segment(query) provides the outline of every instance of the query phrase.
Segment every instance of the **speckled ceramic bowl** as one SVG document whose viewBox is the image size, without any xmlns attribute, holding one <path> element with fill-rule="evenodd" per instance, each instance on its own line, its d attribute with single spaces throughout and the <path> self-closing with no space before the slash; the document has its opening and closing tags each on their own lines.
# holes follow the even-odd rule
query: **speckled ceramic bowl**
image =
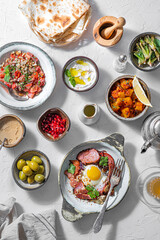
<svg viewBox="0 0 160 240">
<path fill-rule="evenodd" d="M 44 137 L 48 140 L 54 142 L 59 141 L 61 139 L 69 132 L 70 126 L 71 125 L 69 117 L 67 115 L 62 109 L 58 108 L 50 108 L 52 109 L 48 109 L 45 113 L 42 114 L 38 120 L 37 124 L 39 132 L 41 133 L 43 137 Z M 63 118 L 61 119 L 66 119 L 66 126 L 65 131 L 61 134 L 60 134 L 58 138 L 55 139 L 53 136 L 43 131 L 42 127 L 42 123 L 43 119 L 50 113 L 52 113 L 60 115 Z"/>
<path fill-rule="evenodd" d="M 105 95 L 105 99 L 107 107 L 111 114 L 117 118 L 121 120 L 127 121 L 131 121 L 139 119 L 140 117 L 144 116 L 144 115 L 147 111 L 149 107 L 147 105 L 144 109 L 140 114 L 134 117 L 130 118 L 125 118 L 119 115 L 115 112 L 112 109 L 109 102 L 109 97 L 111 89 L 116 82 L 124 78 L 132 78 L 133 80 L 134 76 L 132 75 L 123 75 L 119 77 L 112 81 L 111 82 L 108 87 Z M 146 95 L 151 102 L 151 96 L 150 91 L 147 85 L 144 81 L 137 77 L 143 88 L 146 94 Z"/>
<path fill-rule="evenodd" d="M 147 35 L 152 35 L 156 37 L 160 40 L 160 34 L 153 32 L 146 32 L 142 33 L 138 35 L 134 38 L 130 44 L 129 49 L 130 59 L 133 65 L 138 69 L 142 71 L 146 71 L 146 72 L 155 70 L 156 69 L 160 67 L 160 61 L 155 61 L 155 62 L 152 67 L 149 66 L 145 64 L 146 65 L 143 65 L 139 66 L 138 63 L 138 59 L 134 56 L 133 52 L 134 52 L 136 47 L 136 43 L 141 39 L 139 38 L 142 38 Z"/>
<path fill-rule="evenodd" d="M 73 193 L 73 189 L 70 185 L 70 181 L 69 180 L 64 173 L 65 170 L 68 169 L 70 161 L 76 159 L 78 153 L 83 150 L 91 148 L 94 148 L 98 150 L 105 150 L 114 158 L 115 162 L 120 158 L 125 160 L 125 165 L 120 184 L 119 184 L 115 190 L 115 195 L 109 198 L 109 201 L 107 206 L 107 210 L 111 209 L 117 206 L 125 196 L 129 187 L 130 183 L 130 170 L 128 164 L 125 159 L 123 151 L 124 142 L 124 138 L 121 134 L 115 133 L 103 139 L 97 141 L 93 141 L 85 142 L 73 148 L 65 157 L 61 166 L 59 173 L 59 183 L 63 199 L 62 213 L 64 218 L 69 221 L 75 221 L 83 217 L 83 215 L 92 213 L 101 212 L 102 205 L 92 202 L 86 200 L 78 199 Z"/>
<path fill-rule="evenodd" d="M 99 77 L 99 71 L 97 66 L 95 62 L 89 58 L 84 56 L 77 56 L 73 58 L 72 58 L 68 61 L 67 62 L 63 68 L 62 75 L 63 81 L 66 86 L 71 90 L 77 92 L 85 92 L 90 90 L 97 84 Z M 95 72 L 95 79 L 92 84 L 91 83 L 88 87 L 84 87 L 84 89 L 76 89 L 69 84 L 69 81 L 65 75 L 65 71 L 67 67 L 68 68 L 74 61 L 78 61 L 76 60 L 83 60 L 89 62 L 93 68 Z"/>
<path fill-rule="evenodd" d="M 50 174 L 51 168 L 50 162 L 48 158 L 45 154 L 38 150 L 28 150 L 23 152 L 19 155 L 17 156 L 12 165 L 12 174 L 13 178 L 18 186 L 25 190 L 33 190 L 37 189 L 41 187 L 46 183 L 48 179 Z M 28 184 L 26 181 L 24 182 L 19 179 L 19 170 L 17 168 L 17 164 L 18 160 L 22 159 L 26 160 L 30 160 L 33 156 L 37 156 L 40 157 L 43 162 L 43 163 L 45 170 L 44 174 L 45 178 L 44 182 L 40 183 L 38 183 Z"/>
<path fill-rule="evenodd" d="M 43 104 L 49 97 L 53 91 L 54 88 L 56 83 L 56 74 L 54 65 L 51 58 L 48 55 L 48 54 L 38 47 L 34 45 L 28 43 L 22 42 L 12 42 L 5 45 L 0 48 L 0 64 L 1 64 L 9 57 L 11 52 L 13 51 L 17 51 L 19 50 L 25 52 L 30 52 L 35 55 L 38 59 L 43 70 L 45 74 L 45 77 L 46 83 L 42 90 L 40 94 L 36 96 L 32 99 L 30 98 L 29 100 L 25 101 L 17 101 L 1 87 L 0 88 L 0 104 L 13 109 L 24 110 L 29 110 L 37 107 Z"/>
<path fill-rule="evenodd" d="M 11 114 L 6 114 L 8 115 L 4 115 L 0 117 L 0 124 L 1 126 L 1 122 L 5 120 L 5 119 L 8 120 L 10 118 L 16 119 L 20 124 L 22 128 L 22 133 L 20 137 L 14 144 L 6 144 L 5 142 L 3 146 L 7 148 L 11 148 L 16 146 L 22 141 L 25 136 L 26 132 L 26 128 L 23 122 L 18 116 Z"/>
</svg>

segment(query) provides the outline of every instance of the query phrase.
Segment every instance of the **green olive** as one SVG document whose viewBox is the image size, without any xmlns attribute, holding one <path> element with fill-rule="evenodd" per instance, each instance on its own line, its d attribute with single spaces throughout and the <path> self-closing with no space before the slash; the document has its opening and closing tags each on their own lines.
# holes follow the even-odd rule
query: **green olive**
<svg viewBox="0 0 160 240">
<path fill-rule="evenodd" d="M 20 170 L 19 174 L 19 178 L 21 181 L 25 181 L 27 178 L 27 177 L 22 170 L 21 172 Z"/>
<path fill-rule="evenodd" d="M 33 174 L 33 173 L 30 167 L 28 166 L 24 166 L 22 170 L 25 175 L 30 176 Z"/>
<path fill-rule="evenodd" d="M 34 180 L 38 183 L 42 183 L 43 182 L 45 178 L 44 175 L 40 174 L 36 174 L 34 178 Z"/>
<path fill-rule="evenodd" d="M 27 160 L 26 163 L 28 165 L 30 161 L 31 160 Z"/>
<path fill-rule="evenodd" d="M 27 178 L 27 182 L 30 184 L 34 183 L 34 175 L 32 175 Z"/>
<path fill-rule="evenodd" d="M 39 170 L 35 173 L 38 174 L 43 174 L 44 172 L 44 166 L 43 165 L 39 165 Z"/>
<path fill-rule="evenodd" d="M 37 162 L 33 161 L 30 161 L 28 164 L 29 167 L 34 171 L 38 171 L 39 170 L 39 166 Z"/>
<path fill-rule="evenodd" d="M 17 167 L 19 171 L 20 169 L 20 172 L 25 165 L 26 165 L 26 161 L 22 159 L 21 159 L 17 162 Z"/>
<path fill-rule="evenodd" d="M 32 161 L 34 161 L 38 163 L 38 164 L 42 164 L 42 159 L 41 161 L 40 157 L 36 156 L 33 156 L 31 160 Z"/>
</svg>

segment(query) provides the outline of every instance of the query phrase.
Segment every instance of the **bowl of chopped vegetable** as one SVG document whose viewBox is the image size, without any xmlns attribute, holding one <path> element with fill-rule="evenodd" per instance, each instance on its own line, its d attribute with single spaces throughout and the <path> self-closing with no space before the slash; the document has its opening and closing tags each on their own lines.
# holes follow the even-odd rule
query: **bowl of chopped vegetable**
<svg viewBox="0 0 160 240">
<path fill-rule="evenodd" d="M 141 34 L 140 34 L 133 39 L 131 43 L 129 48 L 130 58 L 133 65 L 140 70 L 145 71 L 151 71 L 156 69 L 160 67 L 160 34 L 159 34 L 152 32 L 146 32 Z"/>
<path fill-rule="evenodd" d="M 0 48 L 0 104 L 13 109 L 24 110 L 29 110 L 35 108 L 39 106 L 46 101 L 51 94 L 55 86 L 56 82 L 56 77 L 55 68 L 51 58 L 43 50 L 36 46 L 28 43 L 22 42 L 12 42 L 5 45 Z M 14 92 L 14 95 L 18 96 L 18 99 L 12 96 L 11 92 Z M 22 97 L 26 99 L 25 101 L 22 101 Z"/>
<path fill-rule="evenodd" d="M 142 103 L 138 98 L 134 90 L 133 83 L 134 76 L 130 75 L 124 75 L 117 78 L 110 83 L 106 92 L 105 99 L 107 107 L 111 114 L 117 118 L 121 120 L 130 121 L 136 120 L 143 116 L 147 111 L 149 107 Z M 149 101 L 151 100 L 151 96 L 150 91 L 148 87 L 144 81 L 139 78 L 137 78 L 139 82 L 140 85 Z"/>
</svg>

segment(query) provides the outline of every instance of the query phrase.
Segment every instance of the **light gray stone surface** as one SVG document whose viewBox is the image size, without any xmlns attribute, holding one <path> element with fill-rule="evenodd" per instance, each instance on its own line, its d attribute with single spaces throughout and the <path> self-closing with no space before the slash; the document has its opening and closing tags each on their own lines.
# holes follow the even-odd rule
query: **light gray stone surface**
<svg viewBox="0 0 160 240">
<path fill-rule="evenodd" d="M 55 64 L 57 72 L 57 82 L 56 87 L 52 95 L 47 102 L 35 110 L 23 112 L 12 110 L 0 105 L 0 115 L 9 113 L 16 114 L 23 120 L 27 128 L 27 133 L 25 138 L 16 148 L 10 149 L 3 149 L 0 153 L 0 201 L 2 202 L 9 197 L 13 196 L 17 199 L 19 212 L 37 212 L 54 207 L 59 213 L 59 218 L 57 228 L 58 239 L 75 240 L 88 240 L 92 239 L 103 240 L 160 240 L 160 234 L 159 228 L 160 220 L 160 216 L 141 203 L 136 194 L 135 189 L 135 185 L 138 175 L 146 168 L 152 166 L 160 166 L 160 153 L 150 149 L 143 155 L 140 154 L 140 149 L 143 142 L 140 132 L 141 125 L 145 117 L 135 122 L 123 122 L 113 117 L 107 109 L 104 100 L 105 91 L 110 81 L 121 75 L 113 70 L 112 63 L 115 57 L 123 53 L 128 55 L 128 49 L 130 41 L 138 34 L 147 31 L 159 32 L 160 26 L 160 0 L 150 0 L 94 0 L 90 1 L 93 9 L 92 19 L 88 29 L 80 41 L 63 48 L 53 48 L 41 42 L 32 32 L 28 26 L 27 22 L 21 13 L 18 9 L 18 0 L 0 0 L 0 44 L 1 46 L 12 41 L 25 41 L 37 45 L 47 52 L 53 60 Z M 57 177 L 59 168 L 65 154 L 75 146 L 84 141 L 104 138 L 104 137 L 114 132 L 119 132 L 123 134 L 125 138 L 125 143 L 124 152 L 130 166 L 132 176 L 130 188 L 125 198 L 117 207 L 105 214 L 104 223 L 102 229 L 96 236 L 90 232 L 92 228 L 93 223 L 96 218 L 96 214 L 86 216 L 77 222 L 71 223 L 64 220 L 61 214 L 62 197 L 59 190 Z M 21 189 L 14 183 L 11 173 L 11 166 L 14 159 L 21 151 L 34 148 L 43 151 L 50 159 L 52 166 L 52 171 L 49 180 L 43 188 L 32 192 L 28 192 Z M 68 90 L 62 81 L 62 69 L 67 60 L 78 55 L 82 55 L 87 56 L 94 60 L 99 68 L 100 74 L 100 78 L 96 87 L 88 92 L 84 93 L 78 93 Z M 61 142 L 53 143 L 46 141 L 37 131 L 36 121 L 43 111 L 52 107 L 61 107 L 69 116 L 72 123 L 70 131 L 66 137 Z M 92 30 L 95 22 L 101 17 L 106 15 L 121 16 L 126 17 L 126 25 L 122 39 L 114 48 L 104 48 L 96 44 L 92 37 Z M 129 61 L 125 74 L 135 74 L 145 81 L 148 85 L 151 91 L 153 108 L 149 110 L 146 116 L 151 112 L 159 109 L 160 103 L 160 81 L 159 79 L 160 69 L 149 73 L 141 72 L 134 68 Z M 89 127 L 84 125 L 79 121 L 78 116 L 79 106 L 87 102 L 96 102 L 101 108 L 101 115 L 99 120 L 96 124 Z"/>
</svg>

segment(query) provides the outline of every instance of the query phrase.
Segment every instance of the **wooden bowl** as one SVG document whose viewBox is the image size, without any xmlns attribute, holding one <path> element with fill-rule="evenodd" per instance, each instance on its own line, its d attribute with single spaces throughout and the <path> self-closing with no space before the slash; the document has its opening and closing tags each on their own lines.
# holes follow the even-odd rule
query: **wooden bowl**
<svg viewBox="0 0 160 240">
<path fill-rule="evenodd" d="M 122 79 L 129 78 L 133 79 L 135 77 L 132 75 L 123 75 L 119 77 L 114 80 L 110 83 L 106 92 L 105 99 L 107 107 L 111 114 L 117 118 L 121 120 L 127 121 L 131 121 L 136 120 L 143 116 L 147 111 L 149 107 L 147 105 L 144 109 L 140 114 L 134 117 L 128 118 L 123 117 L 119 115 L 115 112 L 112 109 L 110 105 L 109 100 L 110 91 L 114 84 L 118 81 Z M 149 101 L 151 101 L 151 96 L 150 91 L 147 85 L 144 81 L 139 78 L 138 79 L 139 81 L 142 86 L 142 87 L 145 92 L 147 97 L 148 97 Z"/>
<path fill-rule="evenodd" d="M 59 108 L 50 108 L 52 109 L 48 109 L 45 113 L 42 114 L 38 120 L 38 124 L 37 122 L 38 128 L 39 130 L 42 135 L 48 140 L 53 142 L 58 141 L 64 137 L 66 135 L 70 128 L 70 120 L 66 113 L 62 110 Z M 60 115 L 63 118 L 61 119 L 66 119 L 66 128 L 64 132 L 60 135 L 59 136 L 59 137 L 55 139 L 53 136 L 47 133 L 42 130 L 42 122 L 44 119 L 49 113 L 52 113 Z"/>
<path fill-rule="evenodd" d="M 51 168 L 50 162 L 47 156 L 42 152 L 38 150 L 28 150 L 23 152 L 19 155 L 17 157 L 14 161 L 12 165 L 12 175 L 15 181 L 18 186 L 25 190 L 33 190 L 37 189 L 41 187 L 46 183 L 48 179 L 50 174 Z M 40 157 L 43 162 L 44 167 L 45 169 L 44 174 L 45 178 L 44 182 L 40 183 L 38 183 L 28 184 L 26 181 L 24 182 L 19 179 L 19 170 L 17 168 L 17 164 L 18 160 L 22 159 L 26 160 L 30 160 L 33 156 L 37 156 Z"/>
<path fill-rule="evenodd" d="M 13 144 L 8 144 L 4 143 L 4 147 L 7 148 L 11 148 L 16 146 L 22 141 L 25 136 L 26 132 L 26 128 L 23 122 L 18 116 L 11 114 L 6 114 L 8 115 L 4 115 L 0 117 L 0 126 L 2 122 L 5 121 L 6 118 L 6 121 L 12 118 L 18 121 L 20 124 L 22 128 L 22 133 L 19 139 Z"/>
</svg>

